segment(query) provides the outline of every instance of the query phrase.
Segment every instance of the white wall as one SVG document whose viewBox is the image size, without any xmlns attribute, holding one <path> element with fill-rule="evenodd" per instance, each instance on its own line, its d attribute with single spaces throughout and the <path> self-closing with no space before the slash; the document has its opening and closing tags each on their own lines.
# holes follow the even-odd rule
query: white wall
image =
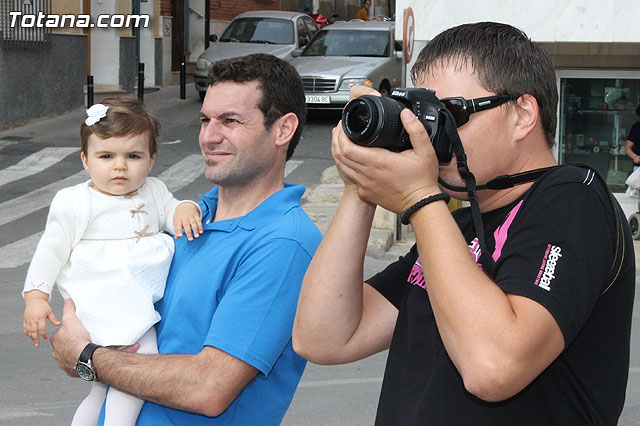
<svg viewBox="0 0 640 426">
<path fill-rule="evenodd" d="M 507 23 L 522 29 L 532 40 L 540 42 L 640 42 L 640 26 L 637 21 L 640 17 L 640 0 L 480 0 L 458 0 L 454 2 L 449 0 L 396 0 L 396 21 L 402 22 L 403 10 L 411 6 L 416 19 L 416 40 L 429 40 L 443 30 L 460 24 L 487 20 Z M 396 39 L 402 39 L 402 25 L 398 25 L 396 32 Z"/>
<path fill-rule="evenodd" d="M 119 85 L 119 39 L 116 35 L 115 30 L 110 28 L 91 28 L 91 72 L 94 77 L 94 85 Z M 92 19 L 95 23 L 97 16 L 102 14 L 111 15 L 116 14 L 114 1 L 93 1 L 91 7 L 91 11 Z"/>
<path fill-rule="evenodd" d="M 141 2 L 141 15 L 148 15 L 150 18 L 150 22 L 148 28 L 141 27 L 140 36 L 141 34 L 140 45 L 140 62 L 145 63 L 144 87 L 155 86 L 155 55 L 154 26 L 153 20 L 154 16 L 154 6 L 157 0 L 153 0 L 146 2 Z M 157 54 L 161 54 L 159 51 Z"/>
<path fill-rule="evenodd" d="M 95 85 L 119 86 L 120 59 L 120 39 L 115 28 L 101 28 L 93 27 L 91 31 L 91 71 L 94 77 Z M 146 2 L 141 2 L 141 15 L 148 15 L 150 19 L 148 28 L 141 27 L 140 61 L 145 64 L 145 86 L 153 86 L 155 82 L 155 57 L 154 31 L 153 20 L 155 3 L 159 0 L 151 0 Z M 98 15 L 112 15 L 116 13 L 116 2 L 111 0 L 92 0 L 91 13 L 94 23 Z M 137 77 L 137 68 L 134 73 Z"/>
</svg>

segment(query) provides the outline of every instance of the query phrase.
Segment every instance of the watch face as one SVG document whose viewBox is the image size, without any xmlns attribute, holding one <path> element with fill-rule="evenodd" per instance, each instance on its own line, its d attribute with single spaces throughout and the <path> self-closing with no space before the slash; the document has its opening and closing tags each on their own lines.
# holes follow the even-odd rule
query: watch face
<svg viewBox="0 0 640 426">
<path fill-rule="evenodd" d="M 87 365 L 82 363 L 78 363 L 76 366 L 76 370 L 78 374 L 83 380 L 88 381 L 94 381 L 95 379 L 95 375 L 92 369 Z"/>
</svg>

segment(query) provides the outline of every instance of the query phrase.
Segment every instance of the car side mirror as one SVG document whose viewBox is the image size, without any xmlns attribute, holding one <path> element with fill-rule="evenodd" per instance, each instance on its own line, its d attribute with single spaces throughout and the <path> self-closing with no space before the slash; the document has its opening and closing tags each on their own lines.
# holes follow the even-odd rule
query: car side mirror
<svg viewBox="0 0 640 426">
<path fill-rule="evenodd" d="M 211 42 L 215 42 L 219 39 L 218 38 L 216 34 L 210 34 L 209 37 L 209 41 Z"/>
<path fill-rule="evenodd" d="M 299 57 L 301 54 L 303 50 L 304 49 L 295 49 L 291 52 L 291 56 L 294 58 Z"/>
<path fill-rule="evenodd" d="M 403 56 L 403 51 L 399 50 L 397 51 L 396 52 L 396 59 L 401 60 L 402 60 Z"/>
</svg>

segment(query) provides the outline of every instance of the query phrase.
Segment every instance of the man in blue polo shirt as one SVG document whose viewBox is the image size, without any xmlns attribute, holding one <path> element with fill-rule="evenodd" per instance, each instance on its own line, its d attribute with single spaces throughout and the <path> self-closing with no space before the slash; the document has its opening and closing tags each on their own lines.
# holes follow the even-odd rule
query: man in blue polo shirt
<svg viewBox="0 0 640 426">
<path fill-rule="evenodd" d="M 75 376 L 79 363 L 91 369 L 99 381 L 145 400 L 137 425 L 278 425 L 287 410 L 306 363 L 292 351 L 291 332 L 300 286 L 307 267 L 322 236 L 299 205 L 304 187 L 284 183 L 284 168 L 300 138 L 305 111 L 304 91 L 299 76 L 289 64 L 269 55 L 258 54 L 214 63 L 209 73 L 209 87 L 200 113 L 201 127 L 199 142 L 205 161 L 205 177 L 218 186 L 202 197 L 203 233 L 192 241 L 178 239 L 164 297 L 156 306 L 163 319 L 156 325 L 160 355 L 145 355 L 92 346 L 87 333 L 75 316 L 72 301 L 65 301 L 63 325 L 52 338 L 54 354 L 60 368 Z"/>
</svg>

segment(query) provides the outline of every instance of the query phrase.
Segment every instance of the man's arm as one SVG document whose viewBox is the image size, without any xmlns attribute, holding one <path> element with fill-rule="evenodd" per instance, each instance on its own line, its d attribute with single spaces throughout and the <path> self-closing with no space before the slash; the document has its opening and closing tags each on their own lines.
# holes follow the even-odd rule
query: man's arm
<svg viewBox="0 0 640 426">
<path fill-rule="evenodd" d="M 540 374 L 564 350 L 564 337 L 554 318 L 542 305 L 528 298 L 506 294 L 480 269 L 470 255 L 467 245 L 445 204 L 441 202 L 420 209 L 411 219 L 416 236 L 428 293 L 441 337 L 449 355 L 462 377 L 467 390 L 482 399 L 489 401 L 501 401 L 518 393 Z"/>
<path fill-rule="evenodd" d="M 375 208 L 359 199 L 355 185 L 346 183 L 342 199 L 335 216 L 306 273 L 301 290 L 293 331 L 293 345 L 296 352 L 305 358 L 317 364 L 341 364 L 364 358 L 389 347 L 398 310 L 377 291 L 363 282 L 363 266 L 367 242 Z"/>
<path fill-rule="evenodd" d="M 625 144 L 625 151 L 628 156 L 633 160 L 634 164 L 636 164 L 640 163 L 640 156 L 634 153 L 632 149 L 634 145 L 634 142 L 627 140 Z"/>
<path fill-rule="evenodd" d="M 212 416 L 220 415 L 255 376 L 259 373 L 255 368 L 232 356 L 215 348 L 207 346 L 197 355 L 177 354 L 146 355 L 123 352 L 108 348 L 100 348 L 94 352 L 93 362 L 99 381 L 142 399 L 166 406 L 186 411 Z M 76 376 L 75 365 L 83 348 L 90 342 L 89 336 L 75 314 L 75 306 L 71 300 L 66 300 L 63 311 L 62 325 L 52 337 L 53 355 L 61 369 L 71 376 Z"/>
<path fill-rule="evenodd" d="M 318 364 L 337 364 L 351 362 L 389 348 L 398 313 L 397 309 L 375 289 L 363 282 L 363 267 L 367 243 L 376 207 L 360 198 L 353 177 L 349 177 L 350 165 L 342 162 L 344 157 L 340 151 L 339 137 L 344 137 L 340 122 L 332 132 L 332 150 L 336 165 L 345 184 L 343 195 L 337 211 L 331 224 L 313 258 L 304 278 L 293 328 L 293 349 L 306 359 Z M 372 88 L 357 86 L 350 90 L 350 99 L 366 94 L 381 95 Z"/>
</svg>

